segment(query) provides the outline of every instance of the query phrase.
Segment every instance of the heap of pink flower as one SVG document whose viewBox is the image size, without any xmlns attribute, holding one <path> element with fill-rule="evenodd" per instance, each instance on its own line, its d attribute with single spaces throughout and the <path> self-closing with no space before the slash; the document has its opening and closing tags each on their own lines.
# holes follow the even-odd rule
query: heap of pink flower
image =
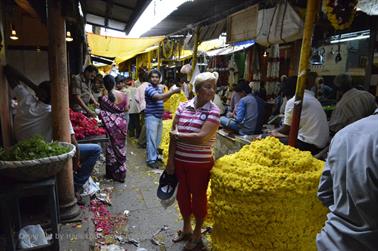
<svg viewBox="0 0 378 251">
<path fill-rule="evenodd" d="M 84 138 L 90 136 L 104 135 L 106 132 L 104 128 L 98 127 L 98 125 L 96 119 L 87 117 L 83 114 L 79 112 L 75 112 L 70 109 L 69 114 L 70 114 L 70 118 L 73 128 L 75 132 L 75 138 L 79 140 Z"/>
</svg>

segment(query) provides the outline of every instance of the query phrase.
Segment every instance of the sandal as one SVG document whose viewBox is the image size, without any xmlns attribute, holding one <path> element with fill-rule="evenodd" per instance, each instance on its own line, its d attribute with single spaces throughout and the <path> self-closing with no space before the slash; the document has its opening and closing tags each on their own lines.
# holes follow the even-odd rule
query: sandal
<svg viewBox="0 0 378 251">
<path fill-rule="evenodd" d="M 191 239 L 192 235 L 192 233 L 184 233 L 183 231 L 179 230 L 177 233 L 177 235 L 172 241 L 176 243 L 179 242 L 183 241 L 187 241 Z"/>
<path fill-rule="evenodd" d="M 191 251 L 206 250 L 206 248 L 202 240 L 202 238 L 198 240 L 192 240 L 192 239 L 187 242 L 183 250 L 186 251 Z"/>
</svg>

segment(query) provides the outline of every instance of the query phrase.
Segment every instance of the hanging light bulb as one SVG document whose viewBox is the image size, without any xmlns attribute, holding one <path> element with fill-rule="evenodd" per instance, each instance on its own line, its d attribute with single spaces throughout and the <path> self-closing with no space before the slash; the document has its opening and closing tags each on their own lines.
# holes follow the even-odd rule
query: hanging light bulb
<svg viewBox="0 0 378 251">
<path fill-rule="evenodd" d="M 16 31 L 13 24 L 12 26 L 11 24 L 11 32 L 10 39 L 14 40 L 18 40 L 19 39 L 17 35 Z"/>
<path fill-rule="evenodd" d="M 73 41 L 73 39 L 71 35 L 71 33 L 72 32 L 68 31 L 66 33 L 66 41 L 69 42 Z"/>
<path fill-rule="evenodd" d="M 268 55 L 267 50 L 265 50 L 263 56 L 263 57 L 267 57 Z"/>
</svg>

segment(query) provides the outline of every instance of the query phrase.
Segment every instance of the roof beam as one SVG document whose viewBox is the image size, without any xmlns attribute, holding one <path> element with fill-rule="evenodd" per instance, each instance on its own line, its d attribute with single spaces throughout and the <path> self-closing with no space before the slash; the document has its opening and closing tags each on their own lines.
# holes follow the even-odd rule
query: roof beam
<svg viewBox="0 0 378 251">
<path fill-rule="evenodd" d="M 94 23 L 90 22 L 87 21 L 86 23 L 91 25 L 100 27 L 114 30 L 122 32 L 126 32 L 125 31 L 124 29 L 119 29 L 107 27 L 107 26 Z"/>
<path fill-rule="evenodd" d="M 135 8 L 131 6 L 126 5 L 117 3 L 113 3 L 113 5 L 119 7 L 124 8 L 130 10 L 134 10 Z M 104 1 L 109 2 L 106 0 L 100 0 L 104 2 L 106 2 Z"/>
<path fill-rule="evenodd" d="M 166 35 L 169 36 L 174 35 L 176 34 L 185 32 L 193 27 L 195 27 L 199 25 L 209 25 L 217 22 L 231 14 L 253 5 L 258 3 L 260 1 L 258 0 L 247 0 L 240 4 L 222 12 L 199 21 L 198 22 L 189 24 L 185 27 L 179 30 L 177 30 L 169 34 Z"/>
<path fill-rule="evenodd" d="M 116 19 L 112 17 L 111 17 L 107 19 L 115 21 L 117 22 L 124 23 L 126 26 L 128 22 L 128 21 Z M 103 18 L 104 18 L 106 19 L 107 18 L 99 14 L 95 13 L 88 12 L 87 14 L 93 15 L 96 16 Z M 104 21 L 105 22 L 107 20 L 104 20 Z"/>
<path fill-rule="evenodd" d="M 108 26 L 109 20 L 110 15 L 111 17 L 111 10 L 113 5 L 113 1 L 111 0 L 107 0 L 106 5 L 105 23 L 105 26 Z"/>
<path fill-rule="evenodd" d="M 18 6 L 25 11 L 30 15 L 35 18 L 38 18 L 39 17 L 36 11 L 35 10 L 27 0 L 17 0 L 15 1 Z"/>
<path fill-rule="evenodd" d="M 125 32 L 128 34 L 131 30 L 131 29 L 139 18 L 143 12 L 145 10 L 152 0 L 139 0 L 137 3 L 136 7 L 135 7 L 133 12 L 128 21 L 128 23 L 125 28 Z"/>
</svg>

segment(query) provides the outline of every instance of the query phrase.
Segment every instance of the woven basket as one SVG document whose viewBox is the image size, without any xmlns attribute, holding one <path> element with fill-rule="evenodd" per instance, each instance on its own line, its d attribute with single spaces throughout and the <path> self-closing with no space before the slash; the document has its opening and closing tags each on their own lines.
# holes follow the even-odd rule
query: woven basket
<svg viewBox="0 0 378 251">
<path fill-rule="evenodd" d="M 63 142 L 59 142 L 59 144 L 70 149 L 67 153 L 55 156 L 44 158 L 31 160 L 21 161 L 0 161 L 0 175 L 2 175 L 14 178 L 18 180 L 27 181 L 35 181 L 51 177 L 55 175 L 65 166 L 66 162 L 74 156 L 76 149 L 74 145 L 67 143 Z"/>
</svg>

